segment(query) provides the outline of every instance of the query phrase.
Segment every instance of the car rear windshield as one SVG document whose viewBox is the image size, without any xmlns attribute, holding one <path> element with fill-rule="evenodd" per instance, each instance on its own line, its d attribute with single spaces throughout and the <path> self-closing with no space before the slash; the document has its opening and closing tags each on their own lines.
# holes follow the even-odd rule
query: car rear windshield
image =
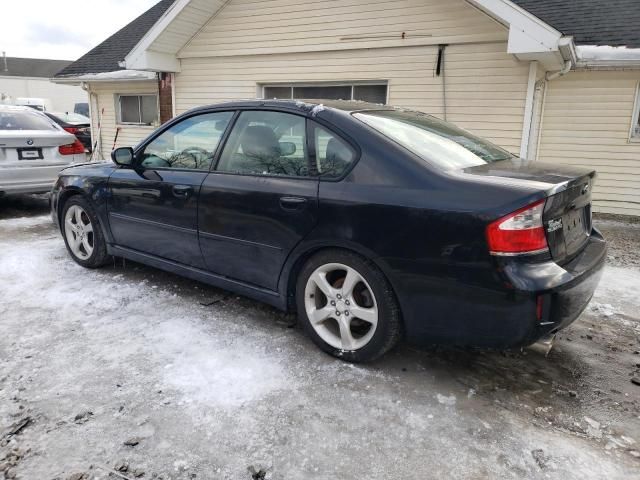
<svg viewBox="0 0 640 480">
<path fill-rule="evenodd" d="M 29 111 L 0 111 L 0 130 L 10 130 L 14 131 L 19 130 L 55 130 L 56 128 L 50 120 L 42 114 Z"/>
<path fill-rule="evenodd" d="M 445 170 L 460 169 L 515 158 L 512 154 L 495 145 L 451 124 L 429 115 L 418 112 L 397 110 L 354 112 L 354 117 L 360 120 L 424 159 L 430 163 Z"/>
<path fill-rule="evenodd" d="M 70 112 L 62 113 L 55 112 L 50 114 L 67 123 L 74 124 L 90 124 L 90 119 L 83 115 L 76 113 L 72 113 Z"/>
</svg>

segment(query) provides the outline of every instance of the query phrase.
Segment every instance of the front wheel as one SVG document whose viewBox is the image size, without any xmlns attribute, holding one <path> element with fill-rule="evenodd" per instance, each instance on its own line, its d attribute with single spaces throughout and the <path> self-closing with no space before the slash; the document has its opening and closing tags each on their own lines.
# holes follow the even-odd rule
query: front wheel
<svg viewBox="0 0 640 480">
<path fill-rule="evenodd" d="M 79 264 L 88 268 L 96 268 L 105 264 L 108 257 L 105 240 L 100 227 L 97 216 L 88 201 L 80 196 L 73 196 L 64 205 L 61 224 L 63 235 L 67 249 L 73 259 Z"/>
<path fill-rule="evenodd" d="M 401 337 L 402 327 L 400 312 L 395 296 L 385 276 L 375 265 L 355 253 L 340 250 L 323 251 L 310 259 L 303 268 L 298 278 L 296 294 L 297 307 L 301 323 L 314 342 L 324 351 L 339 358 L 354 362 L 371 361 L 381 356 L 396 345 Z"/>
</svg>

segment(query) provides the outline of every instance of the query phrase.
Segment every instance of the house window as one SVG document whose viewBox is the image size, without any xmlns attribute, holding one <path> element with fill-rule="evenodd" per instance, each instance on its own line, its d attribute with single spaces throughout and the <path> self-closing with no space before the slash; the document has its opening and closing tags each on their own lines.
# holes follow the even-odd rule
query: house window
<svg viewBox="0 0 640 480">
<path fill-rule="evenodd" d="M 320 99 L 343 100 L 357 100 L 380 104 L 386 104 L 388 85 L 385 83 L 349 83 L 345 84 L 299 84 L 277 85 L 263 85 L 263 98 L 270 99 Z"/>
<path fill-rule="evenodd" d="M 118 124 L 124 124 L 147 125 L 154 125 L 158 123 L 159 116 L 158 109 L 158 96 L 153 94 L 145 95 L 117 95 Z"/>
<path fill-rule="evenodd" d="M 636 92 L 636 96 L 634 108 L 633 113 L 633 118 L 631 130 L 630 135 L 630 140 L 636 142 L 640 142 L 640 84 L 639 82 Z"/>
</svg>

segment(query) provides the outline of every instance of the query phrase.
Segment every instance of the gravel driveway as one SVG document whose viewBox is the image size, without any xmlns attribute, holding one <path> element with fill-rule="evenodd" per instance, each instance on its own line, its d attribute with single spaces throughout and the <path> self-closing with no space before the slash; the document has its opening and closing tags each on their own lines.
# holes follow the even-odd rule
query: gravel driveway
<svg viewBox="0 0 640 480">
<path fill-rule="evenodd" d="M 31 197 L 21 200 L 0 200 L 0 467 L 6 478 L 43 480 L 60 479 L 365 479 L 492 478 L 625 479 L 640 478 L 640 386 L 632 382 L 640 377 L 640 226 L 608 220 L 602 226 L 612 233 L 611 260 L 593 302 L 581 319 L 562 334 L 548 358 L 534 352 L 485 352 L 450 349 L 419 350 L 405 344 L 374 364 L 354 367 L 319 352 L 287 316 L 265 305 L 121 259 L 98 271 L 86 271 L 70 260 L 60 237 L 46 214 L 46 200 Z"/>
</svg>

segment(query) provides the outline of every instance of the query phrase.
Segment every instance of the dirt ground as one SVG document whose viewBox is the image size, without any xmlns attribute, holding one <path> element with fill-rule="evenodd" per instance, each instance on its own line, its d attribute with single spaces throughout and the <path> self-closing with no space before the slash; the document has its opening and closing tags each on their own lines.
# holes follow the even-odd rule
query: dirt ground
<svg viewBox="0 0 640 480">
<path fill-rule="evenodd" d="M 70 260 L 60 237 L 47 216 L 46 197 L 0 198 L 0 470 L 6 478 L 37 480 L 128 479 L 492 479 L 496 478 L 571 479 L 640 479 L 640 384 L 640 339 L 640 225 L 608 218 L 595 221 L 610 242 L 609 263 L 595 297 L 582 317 L 561 334 L 548 358 L 534 352 L 488 352 L 453 349 L 418 349 L 405 344 L 374 364 L 353 366 L 320 353 L 287 316 L 263 304 L 130 262 L 117 261 L 97 272 L 83 269 Z"/>
</svg>

